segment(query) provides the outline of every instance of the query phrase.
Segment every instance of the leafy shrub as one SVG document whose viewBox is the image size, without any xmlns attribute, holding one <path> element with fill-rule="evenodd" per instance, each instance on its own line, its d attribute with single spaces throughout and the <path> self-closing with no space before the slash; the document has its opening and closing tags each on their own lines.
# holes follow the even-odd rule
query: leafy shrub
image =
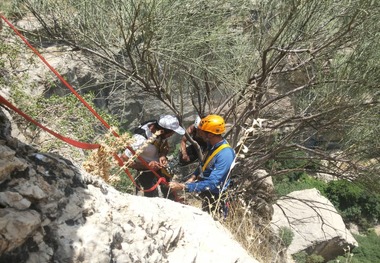
<svg viewBox="0 0 380 263">
<path fill-rule="evenodd" d="M 346 180 L 330 181 L 326 189 L 326 195 L 327 197 L 341 213 L 341 214 L 345 222 L 353 222 L 366 229 L 379 220 L 380 220 L 380 195 L 376 193 L 372 193 L 365 190 L 365 188 L 358 184 Z"/>
<path fill-rule="evenodd" d="M 12 69 L 17 68 L 17 63 L 15 62 L 18 54 L 19 54 L 20 50 L 16 47 L 9 44 L 5 43 L 2 41 L 0 44 L 0 54 L 6 54 L 6 57 L 5 55 L 0 57 L 0 68 L 2 68 L 11 67 Z M 5 74 L 5 70 L 0 76 L 0 84 L 4 84 L 5 80 L 4 79 Z M 4 23 L 1 18 L 0 20 L 2 24 L 3 23 Z M 0 11 L 1 9 L 1 3 L 0 5 Z M 8 79 L 11 76 L 7 76 Z"/>
<path fill-rule="evenodd" d="M 313 254 L 309 256 L 308 256 L 306 260 L 306 263 L 323 263 L 325 261 L 323 257 L 319 255 Z"/>
<path fill-rule="evenodd" d="M 328 263 L 344 262 L 355 263 L 369 263 L 380 262 L 380 249 L 379 251 L 380 243 L 380 238 L 373 230 L 369 230 L 365 235 L 353 235 L 358 242 L 359 246 L 355 248 L 351 251 L 346 251 L 345 256 L 340 256 L 333 260 L 328 261 Z"/>
<path fill-rule="evenodd" d="M 41 123 L 54 130 L 59 129 L 59 133 L 80 141 L 91 142 L 104 128 L 100 122 L 87 108 L 83 106 L 79 100 L 72 94 L 65 96 L 60 96 L 54 95 L 48 98 L 41 97 L 33 98 L 28 94 L 16 88 L 12 93 L 13 100 L 17 102 L 17 106 L 37 121 L 44 121 Z M 117 127 L 118 123 L 111 115 L 99 109 L 96 109 L 97 113 L 111 125 Z M 92 102 L 95 98 L 94 94 L 88 93 L 83 96 L 84 100 L 88 102 L 92 108 L 96 108 Z M 26 123 L 27 127 L 30 123 Z"/>
<path fill-rule="evenodd" d="M 345 180 L 329 181 L 331 182 L 326 183 L 311 176 L 304 174 L 295 181 L 289 178 L 284 177 L 281 181 L 277 182 L 275 185 L 276 192 L 280 195 L 285 195 L 291 192 L 301 190 L 313 188 L 319 189 L 320 193 L 330 200 L 340 213 L 345 222 L 353 222 L 363 229 L 367 229 L 380 220 L 380 194 L 369 192 L 359 184 Z"/>
<path fill-rule="evenodd" d="M 294 238 L 294 234 L 290 228 L 286 227 L 281 227 L 279 230 L 279 235 L 285 247 L 289 247 Z"/>
<path fill-rule="evenodd" d="M 280 172 L 284 174 L 274 176 L 273 179 L 275 187 L 277 194 L 282 196 L 294 191 L 312 188 L 316 188 L 321 191 L 324 189 L 325 183 L 309 176 L 306 171 L 312 171 L 316 170 L 317 163 L 312 162 L 305 157 L 305 153 L 301 151 L 294 151 L 290 152 L 285 152 L 278 155 L 274 158 L 266 163 L 265 167 L 269 170 Z"/>
<path fill-rule="evenodd" d="M 358 242 L 359 244 L 360 245 L 352 250 L 353 256 L 352 262 L 355 263 L 365 263 L 380 262 L 380 249 L 379 251 L 380 243 L 380 237 L 372 230 L 367 232 L 367 235 L 361 236 L 363 235 L 354 235 L 355 238 Z"/>
<path fill-rule="evenodd" d="M 358 182 L 351 182 L 346 180 L 330 181 L 328 184 L 309 175 L 305 172 L 315 168 L 316 163 L 311 164 L 304 158 L 304 153 L 299 151 L 282 153 L 266 163 L 266 168 L 276 172 L 284 172 L 281 175 L 273 177 L 275 188 L 278 195 L 282 196 L 294 191 L 315 188 L 319 190 L 322 194 L 330 200 L 340 213 L 345 222 L 353 222 L 363 229 L 367 229 L 380 220 L 380 194 L 374 193 L 367 190 Z"/>
<path fill-rule="evenodd" d="M 304 251 L 300 251 L 302 252 L 297 253 L 292 256 L 295 262 L 298 263 L 304 263 L 306 262 L 306 258 L 308 257 L 307 253 Z"/>
<path fill-rule="evenodd" d="M 290 182 L 297 181 L 301 176 L 305 174 L 303 168 L 307 165 L 308 161 L 304 159 L 305 153 L 298 151 L 292 152 L 285 152 L 280 154 L 276 156 L 271 160 L 268 161 L 265 166 L 268 170 L 283 171 L 288 170 L 288 172 L 283 175 L 274 177 L 274 181 L 286 181 Z"/>
<path fill-rule="evenodd" d="M 10 0 L 2 0 L 0 3 L 0 10 L 2 10 L 1 14 L 2 12 L 5 15 L 7 15 L 11 13 L 12 11 L 12 1 Z M 1 20 L 0 22 L 1 24 Z"/>
<path fill-rule="evenodd" d="M 293 254 L 293 259 L 298 263 L 322 263 L 325 261 L 323 257 L 319 255 L 314 254 L 310 255 L 309 255 L 304 251 L 298 253 L 294 255 Z"/>
<path fill-rule="evenodd" d="M 291 192 L 301 190 L 314 188 L 318 189 L 323 195 L 327 186 L 325 182 L 315 178 L 306 174 L 304 174 L 296 181 L 288 181 L 284 180 L 280 182 L 275 183 L 275 188 L 277 193 L 281 196 L 285 195 Z"/>
<path fill-rule="evenodd" d="M 119 180 L 112 183 L 112 186 L 116 189 L 121 192 L 126 193 L 134 194 L 135 192 L 135 187 L 132 182 L 130 178 L 123 172 L 113 171 L 114 174 L 118 175 L 119 179 Z M 135 172 L 131 170 L 129 171 L 134 173 L 132 174 L 136 173 Z"/>
</svg>

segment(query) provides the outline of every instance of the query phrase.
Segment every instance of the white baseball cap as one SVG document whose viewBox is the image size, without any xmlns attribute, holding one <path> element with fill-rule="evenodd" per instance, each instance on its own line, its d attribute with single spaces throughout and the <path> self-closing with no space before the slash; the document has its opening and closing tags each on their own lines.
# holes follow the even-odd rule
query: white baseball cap
<svg viewBox="0 0 380 263">
<path fill-rule="evenodd" d="M 185 130 L 179 125 L 179 121 L 178 120 L 175 116 L 169 115 L 161 115 L 158 122 L 158 125 L 166 129 L 168 129 L 172 130 L 180 135 L 184 135 L 185 134 Z"/>
<path fill-rule="evenodd" d="M 201 121 L 201 118 L 198 116 L 196 116 L 194 123 L 195 128 L 198 129 L 198 127 Z"/>
</svg>

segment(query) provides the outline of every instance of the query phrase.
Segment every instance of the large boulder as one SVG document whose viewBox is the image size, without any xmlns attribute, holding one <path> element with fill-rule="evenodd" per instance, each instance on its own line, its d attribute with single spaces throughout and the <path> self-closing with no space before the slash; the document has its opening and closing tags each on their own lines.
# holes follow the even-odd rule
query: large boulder
<svg viewBox="0 0 380 263">
<path fill-rule="evenodd" d="M 289 228 L 294 234 L 293 240 L 288 248 L 288 254 L 295 254 L 304 251 L 310 254 L 317 254 L 323 256 L 327 261 L 335 258 L 339 255 L 343 255 L 345 249 L 358 246 L 358 244 L 345 225 L 341 217 L 332 204 L 328 199 L 321 195 L 319 191 L 315 189 L 307 189 L 309 190 L 296 191 L 291 193 L 284 197 L 280 198 L 274 206 L 274 214 L 271 222 L 274 229 L 278 230 L 283 227 Z"/>
<path fill-rule="evenodd" d="M 66 159 L 53 154 L 41 153 L 34 149 L 17 141 L 10 136 L 10 124 L 0 109 L 0 150 L 0 172 L 2 180 L 0 184 L 0 262 L 36 263 L 53 262 L 187 262 L 241 262 L 252 263 L 257 262 L 234 240 L 229 232 L 207 214 L 195 208 L 161 198 L 147 198 L 120 193 L 100 179 L 88 174 Z"/>
</svg>

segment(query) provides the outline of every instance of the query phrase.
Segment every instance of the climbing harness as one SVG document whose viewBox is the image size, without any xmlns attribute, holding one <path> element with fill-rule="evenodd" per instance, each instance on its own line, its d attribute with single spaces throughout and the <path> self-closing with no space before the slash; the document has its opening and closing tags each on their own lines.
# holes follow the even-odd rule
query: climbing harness
<svg viewBox="0 0 380 263">
<path fill-rule="evenodd" d="M 221 145 L 216 149 L 214 151 L 207 159 L 204 164 L 202 168 L 202 173 L 207 167 L 207 166 L 212 159 L 213 159 L 215 155 L 221 151 L 222 149 L 226 148 L 230 148 L 232 147 L 228 144 L 223 144 Z"/>
</svg>

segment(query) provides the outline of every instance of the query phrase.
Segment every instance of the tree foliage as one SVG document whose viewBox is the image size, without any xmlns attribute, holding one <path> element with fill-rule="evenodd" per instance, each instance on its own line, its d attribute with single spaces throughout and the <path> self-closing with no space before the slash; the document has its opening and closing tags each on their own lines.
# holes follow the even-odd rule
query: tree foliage
<svg viewBox="0 0 380 263">
<path fill-rule="evenodd" d="M 105 76 L 104 89 L 121 92 L 128 94 L 132 86 L 142 94 L 155 98 L 165 104 L 168 109 L 182 118 L 187 115 L 186 105 L 192 105 L 199 115 L 214 113 L 223 115 L 231 125 L 225 134 L 231 145 L 237 150 L 243 176 L 259 168 L 265 168 L 275 180 L 282 181 L 289 179 L 308 185 L 320 185 L 307 175 L 322 173 L 349 180 L 345 184 L 354 180 L 356 184 L 346 188 L 358 202 L 365 202 L 367 206 L 345 207 L 347 215 L 367 217 L 360 213 L 366 209 L 377 216 L 378 206 L 372 192 L 379 192 L 379 171 L 380 147 L 378 137 L 380 126 L 379 119 L 379 65 L 380 51 L 377 46 L 380 41 L 379 2 L 371 0 L 280 0 L 276 1 L 212 0 L 63 0 L 16 0 L 12 4 L 19 7 L 20 13 L 31 12 L 44 28 L 28 35 L 35 45 L 67 44 L 91 57 L 97 64 L 97 70 Z M 341 183 L 331 183 L 331 197 L 347 201 Z"/>
<path fill-rule="evenodd" d="M 138 86 L 141 92 L 161 100 L 170 110 L 181 117 L 185 114 L 184 105 L 192 104 L 199 114 L 215 113 L 222 114 L 232 125 L 226 135 L 231 143 L 240 152 L 243 143 L 249 150 L 244 154 L 246 166 L 250 171 L 264 166 L 268 160 L 275 160 L 285 152 L 304 151 L 305 166 L 296 168 L 302 171 L 322 172 L 341 177 L 357 177 L 372 190 L 378 190 L 379 174 L 379 96 L 379 51 L 376 46 L 379 41 L 379 3 L 371 0 L 316 1 L 290 0 L 271 1 L 215 0 L 174 1 L 166 0 L 82 0 L 50 1 L 19 0 L 20 7 L 29 10 L 39 19 L 45 30 L 42 34 L 49 39 L 67 44 L 94 56 L 107 79 L 108 87 L 128 92 L 130 85 Z M 270 175 L 275 176 L 286 173 L 288 168 L 270 169 Z M 264 129 L 256 129 L 255 122 L 259 118 L 265 119 Z M 331 148 L 340 149 L 339 154 L 331 155 Z M 241 141 L 246 131 L 247 136 Z"/>
</svg>

